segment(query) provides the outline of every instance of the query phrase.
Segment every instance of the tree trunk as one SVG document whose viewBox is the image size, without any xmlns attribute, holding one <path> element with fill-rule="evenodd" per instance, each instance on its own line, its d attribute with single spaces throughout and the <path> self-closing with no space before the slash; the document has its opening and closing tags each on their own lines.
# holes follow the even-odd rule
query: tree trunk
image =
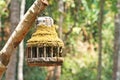
<svg viewBox="0 0 120 80">
<path fill-rule="evenodd" d="M 2 27 L 1 16 L 0 17 L 0 33 L 2 33 Z M 0 35 L 1 40 L 0 43 L 2 43 L 2 35 L 1 37 Z M 0 50 L 2 48 L 2 44 L 0 46 Z"/>
<path fill-rule="evenodd" d="M 62 31 L 63 22 L 64 18 L 63 14 L 64 12 L 64 4 L 63 0 L 57 0 L 59 1 L 58 6 L 60 14 L 61 13 L 59 17 L 59 36 L 62 40 L 63 37 L 61 36 L 63 36 Z M 61 66 L 55 66 L 54 71 L 55 80 L 60 80 L 61 72 Z"/>
<path fill-rule="evenodd" d="M 62 40 L 62 28 L 64 16 L 63 17 L 64 9 L 64 4 L 63 0 L 58 0 L 59 2 L 58 6 L 59 10 L 60 14 L 61 12 L 59 19 L 59 36 Z"/>
<path fill-rule="evenodd" d="M 102 68 L 102 30 L 103 18 L 104 12 L 103 14 L 104 10 L 104 4 L 105 0 L 100 0 L 100 8 L 99 17 L 98 21 L 99 19 L 98 23 L 99 35 L 99 47 L 98 60 L 98 71 L 97 80 L 101 80 Z"/>
<path fill-rule="evenodd" d="M 113 61 L 113 75 L 112 76 L 113 80 L 120 80 L 120 62 L 119 64 L 120 60 L 120 1 L 118 0 L 117 6 L 118 10 L 118 14 L 115 15 L 115 27 L 114 40 L 114 53 L 113 56 L 114 54 Z"/>
<path fill-rule="evenodd" d="M 2 75 L 6 69 L 6 67 L 8 64 L 13 51 L 14 51 L 19 44 L 25 36 L 30 28 L 32 27 L 32 25 L 36 18 L 39 13 L 43 11 L 48 4 L 47 0 L 36 0 L 34 3 L 27 12 L 24 17 L 20 22 L 12 34 L 3 48 L 0 52 L 0 77 L 2 77 Z"/>
<path fill-rule="evenodd" d="M 10 13 L 11 11 L 10 15 L 11 29 L 11 34 L 13 32 L 19 21 L 19 1 L 17 0 L 12 0 L 11 2 L 10 9 Z M 17 58 L 16 57 L 17 51 L 16 49 L 13 53 L 13 54 L 10 59 L 10 61 L 8 65 L 8 69 L 6 71 L 6 80 L 15 80 L 16 70 L 16 64 Z"/>
<path fill-rule="evenodd" d="M 61 66 L 50 66 L 52 67 L 47 67 L 48 74 L 47 75 L 46 80 L 60 80 L 61 72 Z M 63 15 L 64 11 L 64 7 L 63 0 L 57 0 L 59 1 L 58 5 L 59 3 L 58 8 L 60 13 L 59 22 L 59 36 L 62 40 L 62 27 L 64 16 Z"/>
<path fill-rule="evenodd" d="M 13 53 L 13 54 L 10 59 L 10 61 L 8 65 L 8 67 L 6 71 L 6 78 L 5 76 L 6 79 L 4 80 L 17 80 L 15 79 L 16 73 L 16 63 L 17 61 L 16 57 L 17 51 L 16 49 Z"/>
<path fill-rule="evenodd" d="M 24 41 L 23 39 L 19 46 L 19 56 L 18 69 L 18 80 L 23 80 L 23 68 L 24 54 Z M 25 0 L 21 0 L 21 5 L 20 16 L 20 20 L 23 18 L 25 9 Z"/>
</svg>

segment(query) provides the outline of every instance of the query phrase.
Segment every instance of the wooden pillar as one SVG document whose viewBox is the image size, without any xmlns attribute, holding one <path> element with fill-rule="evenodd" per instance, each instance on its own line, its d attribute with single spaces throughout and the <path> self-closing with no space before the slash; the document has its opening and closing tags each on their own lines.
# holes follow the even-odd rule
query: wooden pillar
<svg viewBox="0 0 120 80">
<path fill-rule="evenodd" d="M 37 47 L 37 59 L 39 56 L 39 47 Z"/>
<path fill-rule="evenodd" d="M 30 47 L 31 49 L 31 54 L 30 52 L 31 56 L 30 58 L 32 58 L 32 47 Z"/>
<path fill-rule="evenodd" d="M 44 45 L 44 51 L 43 49 L 44 54 L 43 57 L 46 57 L 46 47 Z"/>
</svg>

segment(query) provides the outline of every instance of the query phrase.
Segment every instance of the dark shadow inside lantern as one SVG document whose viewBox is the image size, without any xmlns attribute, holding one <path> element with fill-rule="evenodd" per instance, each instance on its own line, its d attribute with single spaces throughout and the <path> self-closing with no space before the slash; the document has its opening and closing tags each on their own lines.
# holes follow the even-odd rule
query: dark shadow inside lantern
<svg viewBox="0 0 120 80">
<path fill-rule="evenodd" d="M 53 47 L 53 57 L 57 56 L 57 47 Z"/>
<path fill-rule="evenodd" d="M 37 47 L 32 47 L 32 56 L 33 58 L 37 58 Z"/>
<path fill-rule="evenodd" d="M 60 47 L 59 53 L 59 57 L 62 57 L 62 47 Z"/>
<path fill-rule="evenodd" d="M 31 47 L 28 47 L 27 50 L 27 57 L 30 58 L 31 58 L 31 50 L 32 52 Z"/>
<path fill-rule="evenodd" d="M 45 48 L 41 47 L 39 49 L 39 57 L 44 57 L 43 53 L 44 49 Z"/>
<path fill-rule="evenodd" d="M 51 48 L 51 47 L 46 47 L 46 56 L 48 57 L 52 57 L 52 56 L 51 53 L 52 55 Z"/>
</svg>

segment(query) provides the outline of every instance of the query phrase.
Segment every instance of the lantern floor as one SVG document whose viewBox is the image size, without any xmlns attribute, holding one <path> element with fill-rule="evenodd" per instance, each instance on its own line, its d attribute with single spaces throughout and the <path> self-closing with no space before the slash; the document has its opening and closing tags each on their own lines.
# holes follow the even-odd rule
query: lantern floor
<svg viewBox="0 0 120 80">
<path fill-rule="evenodd" d="M 38 58 L 27 58 L 27 64 L 30 66 L 58 66 L 62 65 L 62 64 L 64 60 L 62 57 L 40 57 Z"/>
</svg>

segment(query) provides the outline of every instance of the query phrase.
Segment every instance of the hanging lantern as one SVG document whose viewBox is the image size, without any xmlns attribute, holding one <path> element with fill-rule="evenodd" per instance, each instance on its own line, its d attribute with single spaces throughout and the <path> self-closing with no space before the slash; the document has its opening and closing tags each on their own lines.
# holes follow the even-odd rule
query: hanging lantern
<svg viewBox="0 0 120 80">
<path fill-rule="evenodd" d="M 55 25 L 53 25 L 53 19 L 50 17 L 39 17 L 38 19 L 36 31 L 37 32 L 33 33 L 31 39 L 30 38 L 27 42 L 27 53 L 26 55 L 27 59 L 26 59 L 29 66 L 52 66 L 61 65 L 63 62 L 62 54 L 62 50 L 64 45 L 62 40 L 58 38 L 55 28 Z"/>
</svg>

